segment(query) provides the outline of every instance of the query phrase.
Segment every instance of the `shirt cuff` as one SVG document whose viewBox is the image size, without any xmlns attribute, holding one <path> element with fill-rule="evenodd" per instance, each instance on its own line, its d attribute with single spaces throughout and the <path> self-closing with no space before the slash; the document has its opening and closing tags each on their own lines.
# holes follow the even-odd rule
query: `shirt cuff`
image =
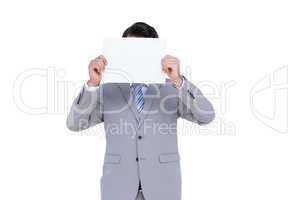
<svg viewBox="0 0 300 200">
<path fill-rule="evenodd" d="M 87 82 L 85 82 L 84 87 L 86 90 L 91 92 L 95 91 L 100 87 L 98 86 L 88 86 Z"/>
<path fill-rule="evenodd" d="M 183 88 L 183 86 L 185 83 L 185 77 L 183 76 L 181 76 L 182 80 L 182 82 L 180 86 L 178 88 L 179 90 Z"/>
</svg>

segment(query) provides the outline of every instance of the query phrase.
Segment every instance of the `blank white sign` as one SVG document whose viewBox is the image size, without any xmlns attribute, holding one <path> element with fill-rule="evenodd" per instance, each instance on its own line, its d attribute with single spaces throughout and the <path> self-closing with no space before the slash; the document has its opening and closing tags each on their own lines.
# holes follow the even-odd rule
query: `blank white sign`
<svg viewBox="0 0 300 200">
<path fill-rule="evenodd" d="M 108 62 L 105 72 L 103 75 L 103 83 L 165 83 L 165 75 L 162 70 L 161 61 L 165 54 L 166 43 L 165 40 L 154 38 L 120 38 L 116 39 L 105 39 L 103 43 L 103 54 L 106 58 Z"/>
</svg>

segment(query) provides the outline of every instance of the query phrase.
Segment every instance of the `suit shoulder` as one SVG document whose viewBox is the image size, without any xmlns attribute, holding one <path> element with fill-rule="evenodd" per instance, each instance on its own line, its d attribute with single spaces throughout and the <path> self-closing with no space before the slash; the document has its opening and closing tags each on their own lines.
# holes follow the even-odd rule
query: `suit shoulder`
<svg viewBox="0 0 300 200">
<path fill-rule="evenodd" d="M 177 88 L 175 87 L 171 81 L 167 81 L 169 82 L 165 81 L 167 82 L 163 85 L 162 84 L 161 91 L 162 92 L 168 94 L 177 94 L 178 92 Z"/>
</svg>

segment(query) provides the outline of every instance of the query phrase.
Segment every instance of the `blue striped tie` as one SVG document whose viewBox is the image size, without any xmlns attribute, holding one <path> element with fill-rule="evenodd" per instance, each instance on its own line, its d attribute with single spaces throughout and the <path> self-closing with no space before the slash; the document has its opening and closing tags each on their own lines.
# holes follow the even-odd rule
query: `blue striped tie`
<svg viewBox="0 0 300 200">
<path fill-rule="evenodd" d="M 132 84 L 134 99 L 138 113 L 139 113 L 143 110 L 144 106 L 144 95 L 142 89 L 145 86 L 142 84 Z"/>
</svg>

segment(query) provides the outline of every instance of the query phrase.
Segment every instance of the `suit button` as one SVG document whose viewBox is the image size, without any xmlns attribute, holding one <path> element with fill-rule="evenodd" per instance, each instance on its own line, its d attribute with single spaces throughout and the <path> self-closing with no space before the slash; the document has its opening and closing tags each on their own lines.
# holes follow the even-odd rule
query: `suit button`
<svg viewBox="0 0 300 200">
<path fill-rule="evenodd" d="M 138 136 L 138 140 L 139 138 L 141 141 L 142 137 L 143 136 Z"/>
<path fill-rule="evenodd" d="M 139 160 L 137 156 L 136 159 L 137 163 Z"/>
</svg>

